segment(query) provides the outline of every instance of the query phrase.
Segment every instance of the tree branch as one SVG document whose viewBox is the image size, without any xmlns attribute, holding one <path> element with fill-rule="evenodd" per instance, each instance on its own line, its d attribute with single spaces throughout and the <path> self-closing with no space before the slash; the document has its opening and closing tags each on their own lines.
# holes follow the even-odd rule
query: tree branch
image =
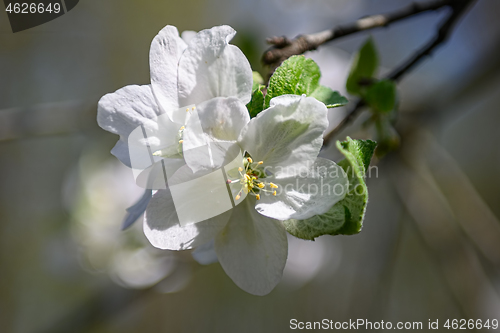
<svg viewBox="0 0 500 333">
<path fill-rule="evenodd" d="M 450 4 L 452 11 L 448 17 L 441 25 L 436 36 L 431 41 L 418 51 L 399 67 L 392 71 L 387 77 L 389 80 L 399 81 L 403 75 L 409 72 L 415 66 L 426 57 L 431 55 L 432 52 L 442 44 L 446 42 L 450 36 L 457 22 L 471 4 L 477 0 L 455 0 Z"/>
<path fill-rule="evenodd" d="M 329 145 L 331 140 L 348 124 L 354 120 L 359 114 L 363 109 L 363 108 L 366 104 L 365 103 L 362 99 L 359 99 L 355 106 L 349 112 L 341 121 L 336 127 L 326 134 L 324 136 L 323 145 L 324 147 Z"/>
<path fill-rule="evenodd" d="M 386 14 L 368 16 L 352 23 L 341 25 L 332 29 L 323 31 L 317 33 L 300 35 L 291 40 L 284 36 L 268 38 L 267 43 L 274 45 L 265 52 L 262 58 L 263 63 L 271 67 L 270 76 L 279 65 L 290 56 L 302 54 L 307 51 L 314 50 L 321 45 L 332 40 L 362 31 L 382 27 L 386 27 L 392 23 L 424 12 L 438 9 L 444 6 L 452 5 L 455 0 L 435 0 L 424 3 L 416 3 L 397 11 Z"/>
<path fill-rule="evenodd" d="M 465 12 L 476 0 L 455 0 L 448 4 L 452 9 L 451 13 L 443 22 L 440 26 L 437 34 L 432 40 L 417 51 L 399 66 L 389 73 L 385 78 L 398 82 L 404 75 L 409 73 L 418 64 L 426 57 L 431 55 L 440 45 L 447 41 L 459 19 Z M 355 119 L 361 112 L 366 104 L 361 98 L 354 107 L 340 123 L 331 131 L 324 136 L 324 141 L 323 145 L 326 146 L 330 143 L 331 139 L 337 135 L 344 127 Z"/>
</svg>

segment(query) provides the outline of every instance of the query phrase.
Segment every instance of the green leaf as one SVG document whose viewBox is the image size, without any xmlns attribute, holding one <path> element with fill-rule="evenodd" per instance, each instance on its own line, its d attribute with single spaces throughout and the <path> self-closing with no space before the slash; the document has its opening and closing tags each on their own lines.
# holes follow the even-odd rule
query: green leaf
<svg viewBox="0 0 500 333">
<path fill-rule="evenodd" d="M 327 108 L 332 108 L 342 106 L 348 103 L 348 100 L 337 92 L 327 87 L 319 85 L 319 81 L 321 74 L 319 67 L 312 59 L 306 58 L 302 55 L 291 57 L 282 63 L 275 71 L 270 80 L 269 85 L 265 99 L 265 108 L 269 107 L 270 100 L 275 97 L 287 94 L 300 95 L 304 94 L 308 96 L 313 97 L 326 104 Z"/>
<path fill-rule="evenodd" d="M 313 97 L 322 102 L 329 108 L 333 108 L 343 106 L 347 104 L 348 100 L 338 92 L 333 90 L 328 87 L 324 86 L 320 86 L 309 96 Z"/>
<path fill-rule="evenodd" d="M 264 81 L 260 73 L 256 71 L 254 71 L 252 72 L 253 78 L 252 92 L 253 92 L 260 87 L 259 86 L 264 84 Z"/>
<path fill-rule="evenodd" d="M 359 168 L 363 175 L 365 174 L 368 169 L 369 165 L 377 144 L 376 142 L 369 140 L 354 140 L 347 136 L 347 141 L 341 142 L 337 140 L 337 147 L 339 151 L 347 158 L 337 163 L 345 169 L 350 166 L 346 164 L 348 161 L 352 168 L 353 167 Z"/>
<path fill-rule="evenodd" d="M 376 156 L 380 158 L 392 151 L 398 148 L 400 144 L 400 136 L 394 128 L 389 115 L 383 114 L 374 115 L 374 121 L 377 134 L 377 138 L 378 144 L 376 152 Z"/>
<path fill-rule="evenodd" d="M 373 84 L 368 88 L 364 97 L 365 101 L 376 111 L 384 113 L 387 113 L 393 110 L 396 104 L 396 85 L 393 81 L 385 79 L 380 81 Z"/>
<path fill-rule="evenodd" d="M 251 100 L 246 106 L 249 112 L 251 118 L 255 117 L 259 113 L 264 109 L 264 97 L 263 92 L 262 90 L 266 87 L 262 85 L 260 85 L 253 91 L 252 95 Z"/>
<path fill-rule="evenodd" d="M 292 56 L 282 63 L 275 71 L 270 80 L 269 85 L 265 99 L 265 108 L 269 107 L 270 100 L 275 97 L 287 94 L 300 95 L 305 94 L 309 96 L 319 87 L 319 80 L 321 75 L 318 65 L 311 59 L 306 58 L 302 55 L 297 56 Z"/>
<path fill-rule="evenodd" d="M 368 199 L 368 193 L 364 178 L 375 149 L 376 143 L 372 141 L 354 140 L 348 137 L 346 142 L 337 142 L 337 148 L 346 158 L 337 164 L 343 168 L 347 175 L 349 180 L 349 191 L 344 199 L 333 205 L 327 213 L 321 215 L 317 215 L 305 220 L 296 220 L 292 219 L 283 222 L 286 229 L 290 234 L 303 239 L 312 240 L 322 235 L 336 235 L 340 234 L 349 235 L 360 233 Z"/>
<path fill-rule="evenodd" d="M 375 75 L 379 65 L 379 61 L 377 52 L 373 41 L 370 37 L 356 55 L 354 59 L 352 67 L 346 83 L 346 88 L 349 93 L 355 95 L 360 95 L 362 92 L 362 88 L 359 84 L 361 80 L 366 79 L 372 79 Z"/>
</svg>

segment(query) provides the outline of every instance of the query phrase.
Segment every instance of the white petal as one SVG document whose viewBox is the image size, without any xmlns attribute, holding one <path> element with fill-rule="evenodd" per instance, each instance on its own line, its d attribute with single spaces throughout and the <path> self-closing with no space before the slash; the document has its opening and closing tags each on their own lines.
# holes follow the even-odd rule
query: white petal
<svg viewBox="0 0 500 333">
<path fill-rule="evenodd" d="M 185 164 L 181 154 L 181 146 L 179 142 L 181 125 L 172 122 L 166 114 L 162 114 L 153 120 L 148 120 L 147 126 L 144 125 L 138 126 L 129 134 L 127 140 L 130 159 L 130 163 L 137 185 L 150 189 L 164 189 L 166 181 L 164 174 L 169 177 L 181 166 Z"/>
<path fill-rule="evenodd" d="M 229 98 L 217 97 L 197 105 L 196 110 L 201 123 L 202 129 L 204 133 L 193 133 L 190 129 L 189 123 L 194 117 L 192 116 L 188 122 L 184 133 L 186 140 L 191 138 L 191 135 L 197 136 L 203 134 L 207 136 L 212 141 L 231 141 L 236 142 L 242 129 L 250 120 L 250 116 L 246 107 L 239 99 L 232 97 Z"/>
<path fill-rule="evenodd" d="M 258 212 L 268 217 L 281 220 L 294 219 L 305 219 L 320 214 L 324 214 L 336 203 L 344 198 L 348 190 L 348 181 L 347 176 L 342 168 L 330 160 L 318 158 L 313 165 L 305 166 L 294 176 L 279 178 L 266 178 L 265 181 L 271 181 L 278 185 L 276 197 L 270 193 L 261 192 L 260 198 L 255 207 Z"/>
<path fill-rule="evenodd" d="M 178 220 L 176 211 L 169 189 L 156 192 L 150 202 L 146 210 L 144 221 L 144 233 L 153 246 L 161 249 L 178 250 L 190 249 L 201 245 L 211 240 L 224 228 L 232 212 L 227 212 L 208 220 L 202 222 L 181 227 Z"/>
<path fill-rule="evenodd" d="M 151 199 L 152 195 L 152 191 L 148 189 L 143 195 L 135 204 L 130 207 L 126 209 L 127 213 L 122 224 L 122 231 L 128 228 L 137 221 L 137 220 L 145 211 Z"/>
<path fill-rule="evenodd" d="M 200 246 L 195 249 L 192 253 L 193 258 L 199 263 L 203 265 L 207 265 L 218 262 L 218 259 L 215 250 L 215 245 L 214 240 L 212 240 Z"/>
<path fill-rule="evenodd" d="M 202 173 L 194 174 L 189 167 L 185 165 L 178 170 L 173 176 L 169 178 L 168 184 L 172 198 L 174 202 L 179 223 L 183 226 L 190 224 L 204 224 L 206 220 L 220 215 L 232 209 L 231 197 L 227 187 L 226 179 L 221 169 L 208 173 Z"/>
<path fill-rule="evenodd" d="M 153 96 L 150 85 L 139 86 L 135 85 L 131 85 L 120 89 L 113 93 L 107 94 L 101 98 L 98 104 L 98 108 L 97 121 L 100 127 L 110 132 L 120 136 L 120 140 L 113 149 L 112 153 L 128 166 L 130 166 L 130 160 L 127 141 L 130 133 L 139 126 L 142 125 L 146 128 L 153 128 L 157 126 L 155 119 L 161 113 Z"/>
<path fill-rule="evenodd" d="M 254 201 L 253 197 L 248 197 L 245 201 L 235 208 L 229 222 L 215 240 L 215 247 L 218 258 L 223 268 L 228 275 L 240 288 L 254 295 L 266 295 L 278 284 L 281 279 L 287 256 L 287 236 L 281 222 L 267 218 L 257 213 L 253 207 Z"/>
<path fill-rule="evenodd" d="M 187 45 L 179 35 L 177 28 L 173 26 L 165 26 L 158 34 L 152 42 L 150 50 L 150 71 L 152 88 L 155 96 L 157 99 L 161 109 L 173 120 L 178 122 L 175 116 L 179 106 L 177 89 L 178 81 L 178 68 L 179 60 Z"/>
<path fill-rule="evenodd" d="M 132 169 L 136 184 L 141 187 L 147 189 L 154 189 L 152 190 L 164 189 L 168 187 L 167 182 L 178 169 L 186 165 L 184 159 L 176 159 L 164 158 L 159 161 L 154 163 L 143 169 Z M 132 159 L 132 167 L 134 167 L 135 163 Z M 156 156 L 153 157 L 157 158 Z"/>
<path fill-rule="evenodd" d="M 217 169 L 233 160 L 240 150 L 239 146 L 235 144 L 242 129 L 250 120 L 248 112 L 244 104 L 238 99 L 233 97 L 229 98 L 223 98 L 219 97 L 199 104 L 196 108 L 196 112 L 191 115 L 187 123 L 183 136 L 184 141 L 183 145 L 184 157 L 189 167 L 195 172 L 202 170 L 213 169 Z"/>
<path fill-rule="evenodd" d="M 120 140 L 118 140 L 114 147 L 110 150 L 111 154 L 117 158 L 125 165 L 129 167 L 131 167 L 130 155 L 129 152 L 128 145 L 126 141 Z"/>
<path fill-rule="evenodd" d="M 186 44 L 189 44 L 197 34 L 197 32 L 195 31 L 190 30 L 186 30 L 181 33 L 181 37 Z"/>
<path fill-rule="evenodd" d="M 314 162 L 321 148 L 323 140 L 323 134 L 328 125 L 327 110 L 324 104 L 313 98 L 302 96 L 284 95 L 272 99 L 270 108 L 263 111 L 256 117 L 252 119 L 242 131 L 238 141 L 243 149 L 249 152 L 254 161 L 263 161 L 267 171 L 274 173 L 286 173 L 291 174 L 303 164 Z M 272 167 L 281 167 L 276 169 Z"/>
<path fill-rule="evenodd" d="M 236 32 L 230 26 L 219 26 L 201 31 L 194 37 L 180 59 L 178 75 L 179 79 L 179 105 L 197 104 L 215 97 L 238 97 L 245 105 L 251 100 L 252 71 L 248 60 L 238 47 L 228 44 Z"/>
</svg>

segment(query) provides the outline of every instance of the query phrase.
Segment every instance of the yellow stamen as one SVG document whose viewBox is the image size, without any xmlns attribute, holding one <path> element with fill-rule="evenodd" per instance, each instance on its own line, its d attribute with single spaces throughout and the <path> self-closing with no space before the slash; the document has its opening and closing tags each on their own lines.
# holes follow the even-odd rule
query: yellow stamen
<svg viewBox="0 0 500 333">
<path fill-rule="evenodd" d="M 260 196 L 258 193 L 256 196 L 257 201 L 258 200 L 260 200 Z"/>
<path fill-rule="evenodd" d="M 258 187 L 262 189 L 263 188 L 265 187 L 264 183 L 258 183 Z"/>
<path fill-rule="evenodd" d="M 189 112 L 189 108 L 186 108 L 186 112 Z"/>
<path fill-rule="evenodd" d="M 235 200 L 239 200 L 241 197 L 241 196 L 239 193 L 235 198 Z"/>
<path fill-rule="evenodd" d="M 240 167 L 237 169 L 241 172 L 244 170 L 242 169 L 244 168 Z"/>
<path fill-rule="evenodd" d="M 249 163 L 253 163 L 253 162 L 252 158 L 248 157 L 247 159 Z"/>
<path fill-rule="evenodd" d="M 179 140 L 179 143 L 182 144 L 183 142 L 183 140 Z"/>
<path fill-rule="evenodd" d="M 276 196 L 277 192 L 275 191 L 274 190 L 273 195 Z"/>
<path fill-rule="evenodd" d="M 262 161 L 259 161 L 258 164 L 261 165 L 265 162 Z"/>
<path fill-rule="evenodd" d="M 195 107 L 192 107 L 192 110 L 195 110 Z"/>
<path fill-rule="evenodd" d="M 275 184 L 271 182 L 270 185 L 271 188 L 277 188 L 279 187 Z"/>
<path fill-rule="evenodd" d="M 179 129 L 182 130 L 186 129 L 185 128 L 185 126 L 183 126 Z"/>
</svg>

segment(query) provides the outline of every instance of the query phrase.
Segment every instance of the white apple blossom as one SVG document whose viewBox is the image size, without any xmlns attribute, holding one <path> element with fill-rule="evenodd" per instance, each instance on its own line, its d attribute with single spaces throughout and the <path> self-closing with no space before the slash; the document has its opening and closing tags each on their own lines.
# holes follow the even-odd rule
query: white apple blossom
<svg viewBox="0 0 500 333">
<path fill-rule="evenodd" d="M 146 209 L 144 231 L 151 244 L 161 249 L 180 250 L 197 248 L 193 256 L 201 262 L 207 263 L 215 261 L 214 253 L 227 273 L 239 287 L 252 294 L 264 295 L 270 292 L 281 279 L 287 256 L 287 236 L 281 221 L 288 219 L 304 219 L 323 213 L 344 197 L 347 179 L 343 170 L 331 161 L 317 157 L 322 144 L 322 136 L 328 125 L 326 106 L 317 100 L 303 96 L 282 96 L 272 99 L 270 107 L 251 120 L 245 105 L 251 98 L 252 73 L 248 61 L 238 48 L 228 44 L 236 32 L 228 26 L 215 27 L 190 36 L 188 44 L 180 38 L 176 28 L 167 25 L 153 40 L 150 53 L 151 85 L 125 87 L 100 99 L 98 110 L 98 123 L 102 128 L 119 135 L 120 139 L 111 152 L 130 167 L 134 159 L 131 153 L 135 145 L 148 147 L 155 163 L 160 160 L 169 180 L 167 188 L 158 190 L 151 199 L 152 190 L 148 190 L 140 201 L 130 209 L 125 226 L 136 219 Z M 232 194 L 230 206 L 221 210 L 214 187 L 227 192 L 227 186 Z M 227 183 L 199 181 L 220 169 L 227 171 Z M 199 223 L 186 225 L 180 217 L 188 215 L 191 211 L 207 219 Z M 179 206 L 179 197 L 175 195 L 170 181 L 184 185 L 183 197 L 190 199 Z M 148 134 L 143 137 L 133 135 L 139 130 Z M 190 115 L 196 108 L 196 118 Z M 197 211 L 208 211 L 200 215 Z"/>
<path fill-rule="evenodd" d="M 138 145 L 151 144 L 153 149 L 159 157 L 156 161 L 162 159 L 171 174 L 185 163 L 182 156 L 172 154 L 182 149 L 182 135 L 187 116 L 185 108 L 194 109 L 197 104 L 216 97 L 233 97 L 244 106 L 251 99 L 252 72 L 248 61 L 240 49 L 228 43 L 236 33 L 230 26 L 219 26 L 196 33 L 191 32 L 183 34 L 186 41 L 180 37 L 176 27 L 166 25 L 153 40 L 150 51 L 150 65 L 151 85 L 130 85 L 102 97 L 98 105 L 97 123 L 104 129 L 121 137 L 111 152 L 124 164 L 131 167 L 130 144 L 129 140 L 132 132 L 139 127 L 150 134 L 147 142 L 137 142 Z M 129 215 L 124 224 L 125 228 L 135 221 L 144 211 L 151 196 L 151 190 L 147 190 L 141 201 L 129 209 Z"/>
<path fill-rule="evenodd" d="M 178 250 L 198 248 L 202 251 L 195 251 L 195 257 L 202 257 L 202 253 L 214 250 L 220 263 L 226 272 L 240 288 L 252 294 L 264 295 L 270 292 L 281 279 L 287 256 L 287 236 L 281 221 L 288 219 L 305 219 L 325 212 L 345 196 L 348 181 L 344 171 L 332 161 L 317 157 L 322 145 L 324 131 L 328 125 L 326 105 L 311 97 L 286 95 L 272 99 L 270 107 L 251 120 L 246 109 L 242 107 L 232 98 L 217 98 L 201 104 L 198 109 L 199 118 L 188 120 L 184 134 L 184 154 L 187 164 L 179 169 L 178 173 L 194 174 L 207 172 L 224 166 L 228 160 L 233 160 L 235 150 L 244 152 L 246 157 L 227 172 L 228 183 L 233 193 L 234 209 L 199 223 L 181 226 L 169 190 L 159 190 L 153 197 L 146 211 L 144 227 L 145 234 L 153 245 L 163 249 Z M 203 142 L 210 142 L 210 158 L 196 158 L 197 149 Z M 200 121 L 203 133 L 191 129 L 194 121 Z M 205 190 L 198 187 L 192 187 L 193 194 Z"/>
</svg>

